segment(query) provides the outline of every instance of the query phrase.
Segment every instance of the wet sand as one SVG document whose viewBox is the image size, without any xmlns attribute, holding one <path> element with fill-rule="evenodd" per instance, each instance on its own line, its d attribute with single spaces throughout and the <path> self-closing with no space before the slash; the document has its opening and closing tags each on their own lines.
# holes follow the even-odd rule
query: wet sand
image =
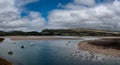
<svg viewBox="0 0 120 65">
<path fill-rule="evenodd" d="M 87 51 L 94 53 L 102 54 L 107 55 L 120 56 L 120 38 L 118 37 L 109 38 L 111 37 L 106 38 L 108 37 L 104 38 L 106 37 L 96 40 L 93 40 L 83 41 L 79 43 L 78 44 L 79 49 Z"/>
<path fill-rule="evenodd" d="M 9 38 L 11 40 L 81 40 L 81 38 L 79 37 L 70 37 L 58 36 L 5 36 L 1 38 Z"/>
</svg>

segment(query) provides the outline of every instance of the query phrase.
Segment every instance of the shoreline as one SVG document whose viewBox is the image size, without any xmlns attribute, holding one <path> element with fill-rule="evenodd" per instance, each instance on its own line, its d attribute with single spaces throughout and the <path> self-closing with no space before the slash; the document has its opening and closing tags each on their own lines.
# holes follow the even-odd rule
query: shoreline
<svg viewBox="0 0 120 65">
<path fill-rule="evenodd" d="M 79 43 L 78 44 L 78 49 L 86 51 L 93 53 L 102 54 L 106 55 L 119 56 L 120 58 L 120 38 L 100 38 L 102 39 L 94 40 L 83 41 Z"/>
<path fill-rule="evenodd" d="M 4 36 L 0 37 L 1 38 L 9 38 L 11 40 L 81 40 L 81 37 L 69 36 Z"/>
<path fill-rule="evenodd" d="M 120 38 L 120 37 L 114 36 L 0 36 L 0 38 L 9 38 L 11 40 L 83 40 L 84 37 L 90 38 L 93 37 L 94 38 L 105 39 L 118 38 Z"/>
</svg>

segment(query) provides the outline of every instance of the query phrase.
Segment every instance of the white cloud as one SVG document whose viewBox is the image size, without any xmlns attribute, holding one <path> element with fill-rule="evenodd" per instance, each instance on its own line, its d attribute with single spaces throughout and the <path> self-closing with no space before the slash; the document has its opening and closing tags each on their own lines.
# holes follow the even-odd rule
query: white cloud
<svg viewBox="0 0 120 65">
<path fill-rule="evenodd" d="M 71 9 L 76 10 L 74 9 L 78 10 L 86 8 L 86 7 L 75 4 L 70 3 L 64 6 L 65 9 Z"/>
<path fill-rule="evenodd" d="M 45 19 L 43 18 L 39 12 L 33 12 L 35 11 L 31 12 L 30 12 L 29 16 L 23 17 L 20 16 L 21 9 L 20 11 L 19 7 L 16 7 L 16 4 L 20 4 L 20 6 L 30 3 L 38 1 L 36 0 L 0 0 L 0 30 L 8 31 L 13 30 L 22 30 L 27 31 L 34 30 L 39 31 L 43 28 L 45 23 Z"/>
<path fill-rule="evenodd" d="M 15 1 L 15 5 L 19 6 L 23 6 L 27 4 L 39 1 L 40 0 L 13 0 Z"/>
<path fill-rule="evenodd" d="M 47 27 L 51 28 L 49 27 L 54 28 L 95 28 L 99 29 L 112 30 L 120 31 L 119 28 L 120 30 L 120 10 L 119 6 L 120 8 L 120 3 L 119 1 L 115 1 L 115 2 L 107 4 L 103 4 L 92 7 L 82 7 L 81 6 L 82 5 L 72 4 L 72 7 L 68 5 L 67 6 L 65 9 L 61 10 L 54 10 L 51 12 L 50 13 L 48 17 L 49 21 L 48 25 L 50 25 Z M 80 6 L 79 8 L 78 6 L 79 6 Z M 78 8 L 77 10 L 77 6 Z M 70 8 L 67 8 L 68 7 Z"/>
<path fill-rule="evenodd" d="M 8 16 L 4 16 L 7 18 L 1 19 L 0 18 L 1 23 L 0 26 L 0 30 L 10 31 L 11 30 L 17 30 L 30 31 L 42 31 L 40 30 L 44 28 L 45 20 L 45 19 L 41 17 L 40 13 L 36 12 L 30 12 L 30 15 L 26 17 L 20 18 L 22 17 L 15 18 L 17 17 L 13 18 L 15 17 L 11 18 L 11 16 L 16 16 L 12 14 L 7 17 Z"/>
<path fill-rule="evenodd" d="M 58 3 L 57 7 L 60 8 L 58 7 L 63 7 L 63 4 L 62 3 Z"/>
<path fill-rule="evenodd" d="M 45 24 L 45 22 L 46 20 L 42 17 L 40 13 L 36 12 L 30 12 L 30 14 L 28 18 L 28 22 L 29 26 L 28 27 L 33 30 L 40 31 L 44 28 Z"/>
<path fill-rule="evenodd" d="M 18 10 L 14 5 L 14 0 L 0 0 L 0 13 L 11 12 L 16 12 L 14 13 L 18 12 Z"/>
</svg>

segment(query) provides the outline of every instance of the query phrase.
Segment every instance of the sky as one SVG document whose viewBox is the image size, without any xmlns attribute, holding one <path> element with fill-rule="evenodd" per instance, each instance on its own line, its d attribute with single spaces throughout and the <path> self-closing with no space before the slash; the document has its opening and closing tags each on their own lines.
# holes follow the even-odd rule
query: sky
<svg viewBox="0 0 120 65">
<path fill-rule="evenodd" d="M 77 28 L 85 28 L 98 29 L 116 31 L 120 31 L 120 1 L 118 0 L 0 0 L 0 30 L 5 31 L 12 31 L 16 30 L 27 31 L 40 31 L 44 29 L 60 29 Z"/>
</svg>

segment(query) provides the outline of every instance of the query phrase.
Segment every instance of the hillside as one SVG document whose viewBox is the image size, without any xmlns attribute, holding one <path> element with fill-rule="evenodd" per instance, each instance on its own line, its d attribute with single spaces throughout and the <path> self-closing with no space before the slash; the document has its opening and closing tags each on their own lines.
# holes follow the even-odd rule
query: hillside
<svg viewBox="0 0 120 65">
<path fill-rule="evenodd" d="M 73 29 L 44 29 L 44 30 L 40 32 L 34 31 L 29 32 L 17 31 L 11 31 L 7 32 L 3 31 L 0 31 L 0 36 L 32 36 L 30 35 L 35 36 L 41 36 L 48 35 L 46 36 L 51 35 L 55 36 L 53 35 L 61 36 L 120 36 L 120 32 L 116 32 L 103 30 L 93 29 L 86 29 L 80 28 L 77 28 Z"/>
<path fill-rule="evenodd" d="M 77 29 L 46 29 L 41 32 L 41 34 L 46 35 L 60 35 L 67 36 L 65 35 L 70 36 L 120 36 L 120 32 L 116 32 L 103 30 L 91 29 L 75 28 Z"/>
</svg>

